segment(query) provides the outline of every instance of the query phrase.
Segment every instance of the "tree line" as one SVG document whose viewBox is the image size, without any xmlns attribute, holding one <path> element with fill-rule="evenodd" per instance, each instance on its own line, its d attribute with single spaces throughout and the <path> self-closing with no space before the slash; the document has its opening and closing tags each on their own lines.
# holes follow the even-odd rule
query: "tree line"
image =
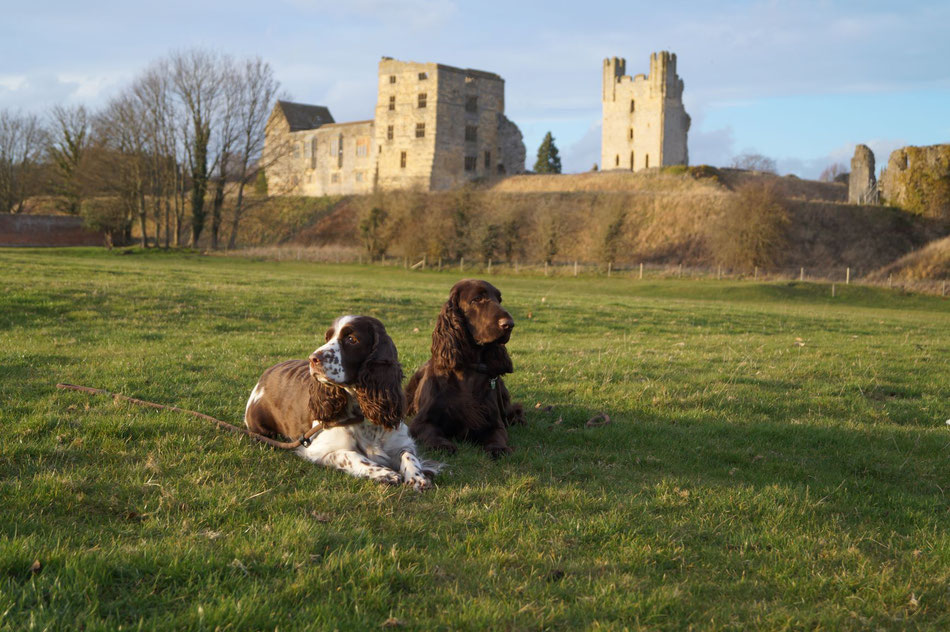
<svg viewBox="0 0 950 632">
<path fill-rule="evenodd" d="M 138 223 L 141 245 L 147 247 L 151 236 L 157 246 L 195 245 L 207 230 L 212 248 L 221 247 L 227 230 L 228 247 L 234 247 L 241 220 L 250 205 L 245 192 L 260 170 L 267 120 L 280 88 L 270 65 L 258 57 L 239 59 L 200 49 L 172 53 L 149 66 L 100 109 L 93 111 L 83 105 L 57 106 L 44 115 L 0 109 L 0 212 L 21 213 L 28 198 L 38 195 L 54 195 L 61 212 L 82 216 L 88 226 L 130 240 L 133 224 Z M 228 200 L 230 225 L 224 226 L 226 200 Z M 156 229 L 154 235 L 148 235 L 148 219 Z"/>
</svg>

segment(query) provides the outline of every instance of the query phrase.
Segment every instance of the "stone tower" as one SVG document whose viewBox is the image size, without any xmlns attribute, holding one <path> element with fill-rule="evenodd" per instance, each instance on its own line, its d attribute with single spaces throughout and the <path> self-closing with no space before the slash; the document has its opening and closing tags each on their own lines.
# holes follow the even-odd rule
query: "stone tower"
<svg viewBox="0 0 950 632">
<path fill-rule="evenodd" d="M 382 189 L 420 188 L 424 190 L 448 189 L 470 180 L 524 171 L 525 151 L 520 131 L 504 115 L 504 80 L 497 74 L 478 70 L 458 68 L 442 64 L 407 62 L 384 57 L 379 63 L 378 80 L 378 99 L 375 114 L 375 133 L 378 158 L 378 186 Z"/>
<path fill-rule="evenodd" d="M 602 101 L 603 111 L 601 165 L 603 169 L 625 169 L 634 171 L 646 168 L 688 163 L 687 135 L 691 120 L 682 103 L 683 81 L 676 73 L 676 55 L 663 51 L 651 54 L 649 75 L 639 74 L 633 77 L 626 75 L 626 59 L 614 57 L 604 60 Z"/>
<path fill-rule="evenodd" d="M 851 169 L 848 180 L 849 184 L 848 202 L 852 204 L 870 205 L 879 203 L 879 197 L 875 172 L 875 158 L 871 149 L 865 145 L 860 144 L 856 146 L 854 155 L 851 161 Z"/>
</svg>

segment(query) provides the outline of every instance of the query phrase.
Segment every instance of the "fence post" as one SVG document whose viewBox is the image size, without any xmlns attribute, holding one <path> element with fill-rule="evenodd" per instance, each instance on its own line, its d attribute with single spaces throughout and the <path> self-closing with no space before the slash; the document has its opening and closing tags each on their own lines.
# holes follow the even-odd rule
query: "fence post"
<svg viewBox="0 0 950 632">
<path fill-rule="evenodd" d="M 464 257 L 460 257 L 460 272 L 464 271 Z"/>
<path fill-rule="evenodd" d="M 678 275 L 681 279 L 682 275 L 683 265 L 684 264 L 680 263 L 678 269 Z"/>
<path fill-rule="evenodd" d="M 835 283 L 832 283 L 831 292 L 832 297 L 833 299 L 836 295 L 836 287 Z"/>
<path fill-rule="evenodd" d="M 758 266 L 755 266 L 754 269 L 754 280 L 757 280 L 758 274 Z"/>
<path fill-rule="evenodd" d="M 608 262 L 607 277 L 610 278 L 612 269 L 612 262 Z"/>
<path fill-rule="evenodd" d="M 520 261 L 516 261 L 515 264 L 515 271 L 517 275 L 519 273 L 520 265 Z"/>
<path fill-rule="evenodd" d="M 490 257 L 488 261 L 487 272 L 489 274 L 491 274 L 492 264 L 492 260 Z"/>
<path fill-rule="evenodd" d="M 892 286 L 892 274 L 889 274 L 888 279 L 888 288 L 891 288 Z"/>
<path fill-rule="evenodd" d="M 441 273 L 442 265 L 442 257 L 440 256 L 438 260 L 438 271 L 440 271 Z"/>
<path fill-rule="evenodd" d="M 548 276 L 548 265 L 547 261 L 545 261 L 544 266 L 544 275 L 547 276 Z"/>
<path fill-rule="evenodd" d="M 722 274 L 722 267 L 723 266 L 719 265 L 717 271 L 717 280 L 721 280 Z"/>
<path fill-rule="evenodd" d="M 408 271 L 409 267 L 408 256 L 405 256 L 404 259 L 404 266 Z"/>
<path fill-rule="evenodd" d="M 578 264 L 577 260 L 575 260 L 574 265 L 574 277 L 577 277 L 578 275 Z"/>
<path fill-rule="evenodd" d="M 850 283 L 850 279 L 851 271 L 850 267 L 847 267 L 846 270 L 846 284 L 848 284 Z"/>
<path fill-rule="evenodd" d="M 643 280 L 643 264 L 642 261 L 639 265 L 639 279 Z"/>
<path fill-rule="evenodd" d="M 942 284 L 941 295 L 942 296 L 946 296 L 947 282 L 945 279 Z"/>
<path fill-rule="evenodd" d="M 800 270 L 800 281 L 803 281 L 804 279 L 804 267 L 801 267 Z"/>
</svg>

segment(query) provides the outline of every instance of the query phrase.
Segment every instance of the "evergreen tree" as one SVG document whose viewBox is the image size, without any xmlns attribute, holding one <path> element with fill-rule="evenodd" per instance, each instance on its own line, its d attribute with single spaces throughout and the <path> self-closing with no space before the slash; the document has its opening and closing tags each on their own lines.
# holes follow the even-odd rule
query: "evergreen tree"
<svg viewBox="0 0 950 632">
<path fill-rule="evenodd" d="M 561 173 L 561 160 L 551 132 L 549 131 L 545 136 L 538 150 L 536 162 L 533 169 L 537 173 Z"/>
</svg>

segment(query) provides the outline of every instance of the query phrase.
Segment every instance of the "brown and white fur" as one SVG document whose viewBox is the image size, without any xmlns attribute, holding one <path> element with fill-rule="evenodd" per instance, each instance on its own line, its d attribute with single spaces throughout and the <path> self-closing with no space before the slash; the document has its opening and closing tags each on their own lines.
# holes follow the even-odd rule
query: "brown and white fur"
<svg viewBox="0 0 950 632">
<path fill-rule="evenodd" d="M 395 346 L 379 320 L 365 316 L 344 316 L 337 319 L 326 333 L 326 343 L 314 351 L 307 360 L 289 360 L 268 368 L 255 386 L 246 405 L 245 423 L 250 430 L 267 435 L 281 435 L 295 440 L 320 423 L 326 427 L 308 445 L 295 449 L 298 455 L 313 462 L 345 471 L 354 476 L 392 485 L 405 484 L 421 491 L 432 487 L 431 478 L 437 471 L 439 464 L 419 461 L 415 444 L 402 420 L 407 407 L 401 385 L 403 375 Z"/>
</svg>

